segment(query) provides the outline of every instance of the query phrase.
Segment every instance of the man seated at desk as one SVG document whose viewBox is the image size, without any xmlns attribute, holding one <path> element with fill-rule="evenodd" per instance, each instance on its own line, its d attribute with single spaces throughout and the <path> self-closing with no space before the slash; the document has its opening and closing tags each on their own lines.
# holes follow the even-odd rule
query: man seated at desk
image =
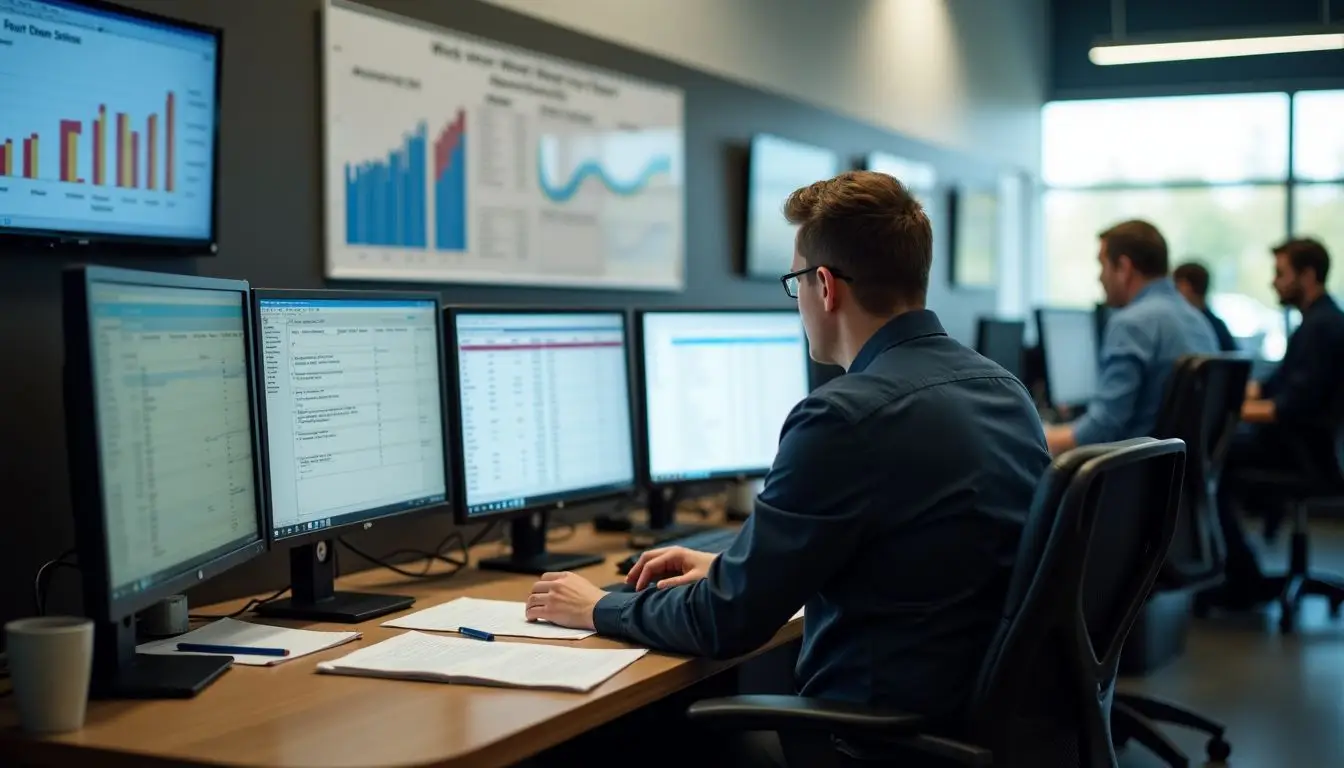
<svg viewBox="0 0 1344 768">
<path fill-rule="evenodd" d="M 1004 369 L 950 338 L 925 302 L 933 249 L 929 218 L 904 187 L 885 173 L 851 172 L 794 191 L 784 208 L 788 220 L 798 226 L 792 271 L 781 278 L 787 293 L 797 299 L 813 358 L 848 370 L 801 401 L 785 420 L 778 451 L 752 514 L 730 548 L 720 556 L 675 548 L 645 554 L 629 575 L 640 591 L 608 594 L 575 574 L 546 574 L 528 599 L 527 618 L 584 628 L 662 650 L 715 657 L 739 656 L 763 644 L 806 603 L 806 625 L 796 675 L 802 694 L 954 718 L 967 697 L 1003 608 L 1007 580 L 1036 482 L 1049 463 L 1039 418 L 1025 387 Z"/>
<path fill-rule="evenodd" d="M 1080 445 L 1115 441 L 1150 435 L 1154 428 L 1164 395 L 1165 384 L 1177 360 L 1185 354 L 1218 353 L 1218 342 L 1208 320 L 1185 300 L 1168 277 L 1168 248 L 1162 234 L 1148 222 L 1133 220 L 1116 225 L 1100 234 L 1100 279 L 1108 305 L 1118 308 L 1108 320 L 1100 353 L 1098 389 L 1084 416 L 1071 424 L 1054 425 L 1045 431 L 1051 453 L 1059 454 Z"/>
<path fill-rule="evenodd" d="M 1302 323 L 1290 337 L 1284 357 L 1268 379 L 1249 383 L 1241 417 L 1248 424 L 1237 433 L 1226 462 L 1220 509 L 1230 510 L 1237 472 L 1247 468 L 1300 470 L 1298 459 L 1303 449 L 1311 459 L 1324 463 L 1335 461 L 1331 418 L 1344 391 L 1344 313 L 1326 291 L 1325 283 L 1331 263 L 1324 245 L 1312 239 L 1294 239 L 1274 248 L 1275 272 L 1273 286 L 1282 304 L 1302 311 Z M 1251 556 L 1239 542 L 1229 542 L 1229 568 L 1235 568 L 1242 558 Z"/>
</svg>

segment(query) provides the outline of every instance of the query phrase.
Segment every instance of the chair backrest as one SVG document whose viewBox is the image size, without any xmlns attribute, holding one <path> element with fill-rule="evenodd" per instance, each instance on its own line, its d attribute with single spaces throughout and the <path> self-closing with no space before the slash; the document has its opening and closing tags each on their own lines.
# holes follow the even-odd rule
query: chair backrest
<svg viewBox="0 0 1344 768">
<path fill-rule="evenodd" d="M 1222 580 L 1226 561 L 1226 550 L 1217 510 L 1218 489 L 1225 460 L 1238 426 L 1251 366 L 1249 358 L 1227 355 L 1189 355 L 1178 359 L 1168 380 L 1154 435 L 1157 439 L 1176 438 L 1185 442 L 1187 452 L 1185 474 L 1181 490 L 1181 509 L 1172 545 L 1159 577 L 1159 589 L 1180 589 L 1210 586 Z"/>
<path fill-rule="evenodd" d="M 1185 452 L 1182 441 L 1142 438 L 1121 443 L 1086 446 L 1059 456 L 1039 482 L 1017 555 L 1001 623 L 979 674 L 969 707 L 966 737 L 994 751 L 997 765 L 1039 768 L 1110 768 L 1116 764 L 1108 723 L 1121 646 L 1156 580 L 1176 523 Z"/>
</svg>

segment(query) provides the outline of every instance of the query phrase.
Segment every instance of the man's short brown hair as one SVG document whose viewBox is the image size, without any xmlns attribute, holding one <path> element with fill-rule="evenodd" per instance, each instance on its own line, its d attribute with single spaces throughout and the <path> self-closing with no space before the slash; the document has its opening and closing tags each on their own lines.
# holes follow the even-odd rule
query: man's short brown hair
<svg viewBox="0 0 1344 768">
<path fill-rule="evenodd" d="M 1116 225 L 1100 233 L 1099 237 L 1104 243 L 1106 256 L 1112 264 L 1118 264 L 1121 256 L 1128 257 L 1137 272 L 1148 278 L 1164 277 L 1168 274 L 1169 268 L 1167 243 L 1158 229 L 1150 223 L 1142 220 L 1129 220 Z"/>
<path fill-rule="evenodd" d="M 791 194 L 783 209 L 788 222 L 798 225 L 797 249 L 809 267 L 825 266 L 848 278 L 857 303 L 867 312 L 877 315 L 890 314 L 902 305 L 922 306 L 926 297 L 932 258 L 932 226 L 921 205 L 899 181 L 887 174 L 868 171 L 852 171 L 800 188 Z"/>
<path fill-rule="evenodd" d="M 1188 262 L 1178 266 L 1173 272 L 1173 279 L 1177 281 L 1183 281 L 1189 284 L 1194 294 L 1202 298 L 1207 296 L 1211 280 L 1210 274 L 1206 267 L 1197 262 Z"/>
<path fill-rule="evenodd" d="M 1273 248 L 1273 252 L 1276 256 L 1280 254 L 1286 255 L 1293 270 L 1299 273 L 1309 269 L 1314 272 L 1317 282 L 1324 285 L 1329 272 L 1330 260 L 1328 252 L 1322 243 L 1317 240 L 1309 238 L 1295 238 L 1287 241 Z"/>
</svg>

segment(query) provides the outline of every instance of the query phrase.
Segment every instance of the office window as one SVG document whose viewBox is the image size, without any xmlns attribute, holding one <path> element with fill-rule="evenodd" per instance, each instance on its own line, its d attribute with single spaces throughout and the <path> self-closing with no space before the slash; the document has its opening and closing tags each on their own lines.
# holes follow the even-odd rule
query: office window
<svg viewBox="0 0 1344 768">
<path fill-rule="evenodd" d="M 1294 187 L 1294 213 L 1293 232 L 1295 236 L 1316 238 L 1323 243 L 1331 256 L 1331 270 L 1327 278 L 1328 286 L 1332 294 L 1338 298 L 1344 298 L 1344 184 L 1311 184 Z"/>
<path fill-rule="evenodd" d="M 1179 97 L 1070 101 L 1047 104 L 1043 112 L 1043 166 L 1045 183 L 1050 186 L 1093 186 L 1103 184 L 1148 184 L 1178 182 L 1236 182 L 1256 180 L 1278 181 L 1287 177 L 1289 98 L 1285 93 L 1265 93 Z"/>
<path fill-rule="evenodd" d="M 1344 91 L 1309 91 L 1296 94 L 1294 98 L 1294 124 L 1293 135 L 1294 175 L 1298 180 L 1319 181 L 1344 181 Z"/>
<path fill-rule="evenodd" d="M 1206 264 L 1212 273 L 1213 290 L 1212 305 L 1221 313 L 1235 336 L 1260 340 L 1258 346 L 1267 357 L 1281 357 L 1284 340 L 1283 322 L 1272 287 L 1272 261 L 1269 249 L 1284 237 L 1286 188 L 1279 185 L 1161 188 L 1125 190 L 1049 190 L 1045 196 L 1047 304 L 1067 306 L 1089 306 L 1103 298 L 1098 279 L 1098 234 L 1110 225 L 1132 218 L 1144 218 L 1159 228 L 1167 239 L 1173 265 L 1195 258 Z"/>
</svg>

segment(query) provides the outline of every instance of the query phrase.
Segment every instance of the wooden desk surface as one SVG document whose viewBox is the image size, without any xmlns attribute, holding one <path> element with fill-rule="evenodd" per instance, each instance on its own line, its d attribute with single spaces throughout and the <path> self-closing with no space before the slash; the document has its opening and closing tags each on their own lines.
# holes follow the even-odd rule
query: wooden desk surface
<svg viewBox="0 0 1344 768">
<path fill-rule="evenodd" d="M 106 766 L 198 765 L 319 767 L 464 766 L 483 768 L 509 765 L 659 699 L 736 664 L 651 653 L 587 695 L 373 679 L 316 674 L 315 665 L 403 631 L 378 626 L 384 617 L 357 626 L 363 640 L 269 668 L 236 666 L 194 699 L 185 701 L 91 702 L 84 730 L 43 740 L 26 737 L 18 729 L 12 700 L 0 700 L 0 764 Z M 478 571 L 474 566 L 448 579 L 409 580 L 378 568 L 340 579 L 337 586 L 416 596 L 415 611 L 464 595 L 524 601 L 534 577 Z M 575 536 L 551 549 L 608 553 L 606 563 L 580 571 L 601 586 L 619 580 L 613 565 L 628 553 L 625 536 L 597 533 L 581 525 Z M 767 649 L 800 636 L 800 620 L 780 630 Z M 622 643 L 595 637 L 576 643 L 576 647 L 623 647 Z M 349 625 L 276 622 L 317 629 L 350 629 Z M 495 543 L 474 550 L 472 562 L 501 550 Z M 217 613 L 242 607 L 242 600 L 199 610 Z"/>
</svg>

